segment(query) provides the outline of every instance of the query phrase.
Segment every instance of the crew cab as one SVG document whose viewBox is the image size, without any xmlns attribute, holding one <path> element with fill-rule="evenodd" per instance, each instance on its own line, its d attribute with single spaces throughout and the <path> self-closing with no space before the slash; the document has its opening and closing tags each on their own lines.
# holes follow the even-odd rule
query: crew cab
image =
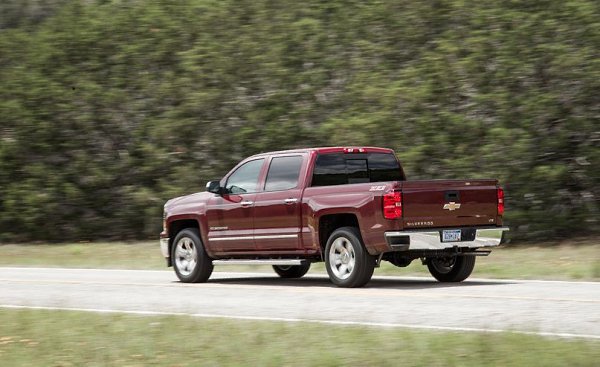
<svg viewBox="0 0 600 367">
<path fill-rule="evenodd" d="M 162 254 L 182 282 L 203 282 L 209 279 L 215 264 L 269 264 L 282 278 L 300 278 L 309 270 L 311 263 L 324 261 L 329 278 L 335 285 L 343 287 L 360 287 L 369 282 L 376 267 L 384 260 L 402 268 L 419 258 L 439 282 L 461 282 L 470 275 L 474 267 L 476 257 L 488 255 L 491 248 L 499 245 L 507 228 L 502 225 L 504 210 L 504 193 L 495 179 L 408 181 L 395 153 L 389 149 L 370 147 L 329 147 L 290 150 L 258 154 L 243 160 L 221 179 L 208 182 L 206 191 L 172 199 L 165 204 L 160 242 Z"/>
</svg>

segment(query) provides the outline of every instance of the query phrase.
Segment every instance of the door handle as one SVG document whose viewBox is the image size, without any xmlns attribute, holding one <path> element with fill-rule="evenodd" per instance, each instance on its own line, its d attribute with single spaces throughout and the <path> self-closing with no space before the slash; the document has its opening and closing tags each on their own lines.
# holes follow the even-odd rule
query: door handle
<svg viewBox="0 0 600 367">
<path fill-rule="evenodd" d="M 284 203 L 289 205 L 290 204 L 296 203 L 299 200 L 296 198 L 288 198 L 284 200 Z"/>
<path fill-rule="evenodd" d="M 243 207 L 247 207 L 252 205 L 253 203 L 253 201 L 243 201 L 239 204 Z"/>
</svg>

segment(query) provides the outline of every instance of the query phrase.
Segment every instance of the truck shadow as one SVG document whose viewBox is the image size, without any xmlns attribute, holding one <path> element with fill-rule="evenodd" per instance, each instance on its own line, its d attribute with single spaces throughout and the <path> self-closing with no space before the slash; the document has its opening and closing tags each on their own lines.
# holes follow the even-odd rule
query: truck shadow
<svg viewBox="0 0 600 367">
<path fill-rule="evenodd" d="M 381 277 L 374 278 L 363 288 L 367 289 L 371 288 L 384 289 L 425 289 L 466 287 L 498 285 L 496 286 L 515 284 L 511 281 L 499 280 L 468 280 L 458 283 L 441 283 L 432 278 L 431 280 L 423 279 L 404 279 L 392 278 L 388 279 Z M 312 287 L 337 288 L 326 276 L 309 276 L 298 279 L 284 279 L 273 276 L 265 276 L 263 277 L 252 276 L 248 277 L 220 278 L 211 279 L 207 282 L 214 284 L 232 284 L 241 285 L 264 286 L 299 287 L 309 288 Z"/>
</svg>

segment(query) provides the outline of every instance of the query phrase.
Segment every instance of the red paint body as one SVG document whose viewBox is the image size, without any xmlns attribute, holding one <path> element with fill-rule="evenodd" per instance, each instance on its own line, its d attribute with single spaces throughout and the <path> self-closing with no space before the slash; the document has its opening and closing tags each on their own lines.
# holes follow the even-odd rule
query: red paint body
<svg viewBox="0 0 600 367">
<path fill-rule="evenodd" d="M 502 216 L 498 214 L 498 180 L 441 180 L 378 182 L 311 187 L 312 173 L 316 158 L 319 154 L 348 152 L 348 148 L 337 147 L 296 150 L 261 154 L 245 159 L 220 181 L 223 186 L 231 174 L 246 161 L 258 158 L 266 158 L 259 177 L 259 188 L 256 193 L 240 194 L 218 194 L 203 192 L 170 200 L 165 206 L 165 229 L 161 234 L 162 238 L 173 238 L 172 228 L 181 220 L 193 220 L 197 222 L 204 245 L 209 256 L 215 259 L 233 257 L 295 257 L 320 258 L 326 241 L 319 233 L 322 221 L 325 216 L 342 214 L 355 217 L 366 248 L 373 255 L 392 251 L 385 239 L 384 232 L 429 228 L 486 227 L 502 225 Z M 287 190 L 266 192 L 263 188 L 272 157 L 303 156 L 297 187 Z M 383 211 L 383 195 L 394 190 L 400 191 L 402 199 L 402 217 L 398 219 L 385 219 Z M 351 153 L 383 153 L 394 154 L 392 150 L 380 148 L 361 148 Z M 455 202 L 460 204 L 460 210 L 448 210 L 443 207 Z M 457 200 L 449 200 L 449 194 L 457 195 Z M 241 202 L 252 202 L 251 206 L 242 206 Z"/>
</svg>

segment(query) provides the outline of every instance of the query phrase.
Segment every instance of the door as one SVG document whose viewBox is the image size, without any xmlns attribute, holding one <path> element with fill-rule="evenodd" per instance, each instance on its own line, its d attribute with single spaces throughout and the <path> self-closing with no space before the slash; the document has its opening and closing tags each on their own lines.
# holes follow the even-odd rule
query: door
<svg viewBox="0 0 600 367">
<path fill-rule="evenodd" d="M 302 155 L 290 155 L 288 156 L 276 156 L 271 159 L 267 173 L 263 190 L 256 195 L 254 213 L 254 229 L 255 243 L 258 250 L 273 251 L 300 250 L 301 201 L 302 189 L 299 181 L 301 169 L 306 157 Z"/>
<path fill-rule="evenodd" d="M 255 250 L 253 235 L 253 215 L 254 203 L 259 187 L 259 179 L 265 159 L 261 158 L 244 162 L 232 172 L 228 177 L 225 184 L 226 193 L 221 196 L 217 195 L 209 200 L 206 215 L 209 229 L 208 238 L 210 248 L 215 252 L 246 252 Z"/>
</svg>

